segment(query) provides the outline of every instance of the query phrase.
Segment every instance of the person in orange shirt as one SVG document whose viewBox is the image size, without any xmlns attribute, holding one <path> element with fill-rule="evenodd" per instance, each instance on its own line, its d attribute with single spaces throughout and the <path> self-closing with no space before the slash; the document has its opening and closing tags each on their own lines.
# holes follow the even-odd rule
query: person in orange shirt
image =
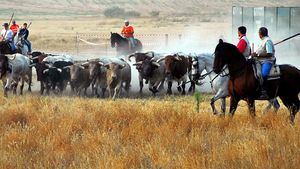
<svg viewBox="0 0 300 169">
<path fill-rule="evenodd" d="M 16 35 L 19 30 L 19 25 L 15 23 L 17 22 L 14 20 L 13 19 L 12 24 L 10 27 L 10 30 L 12 30 L 14 37 Z"/>
<path fill-rule="evenodd" d="M 135 47 L 134 36 L 133 37 L 134 32 L 134 28 L 130 25 L 129 26 L 129 21 L 127 20 L 123 23 L 125 23 L 125 25 L 122 30 L 121 32 L 122 36 L 123 36 L 129 41 L 129 45 L 130 49 L 133 49 Z"/>
</svg>

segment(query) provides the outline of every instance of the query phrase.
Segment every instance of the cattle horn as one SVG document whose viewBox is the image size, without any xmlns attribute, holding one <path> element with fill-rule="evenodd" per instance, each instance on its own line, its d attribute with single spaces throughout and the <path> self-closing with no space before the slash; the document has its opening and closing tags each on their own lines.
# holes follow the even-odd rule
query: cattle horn
<svg viewBox="0 0 300 169">
<path fill-rule="evenodd" d="M 150 58 L 153 58 L 154 56 L 154 52 L 152 51 L 148 51 L 150 52 L 146 52 L 146 56 L 147 54 L 151 54 Z"/>
<path fill-rule="evenodd" d="M 161 58 L 156 61 L 158 63 L 166 59 L 165 58 L 165 57 Z"/>
<path fill-rule="evenodd" d="M 135 66 L 143 64 L 142 63 L 142 61 L 138 61 L 140 62 L 137 62 L 133 64 Z"/>
<path fill-rule="evenodd" d="M 63 69 L 58 68 L 57 69 L 61 74 L 62 70 Z"/>
<path fill-rule="evenodd" d="M 50 69 L 45 69 L 43 72 L 44 74 L 48 72 L 49 70 Z"/>
<path fill-rule="evenodd" d="M 7 55 L 7 58 L 10 60 L 14 60 L 16 58 L 16 54 L 12 55 Z"/>
<path fill-rule="evenodd" d="M 174 58 L 179 61 L 181 61 L 182 60 L 177 53 Z"/>
<path fill-rule="evenodd" d="M 101 61 L 97 62 L 102 66 L 105 66 L 105 64 Z"/>
<path fill-rule="evenodd" d="M 134 53 L 128 56 L 129 63 L 130 61 L 131 63 L 131 59 L 129 58 L 134 57 L 135 57 L 135 54 L 137 53 Z"/>
<path fill-rule="evenodd" d="M 155 66 L 160 67 L 160 64 L 154 61 L 150 62 Z"/>
<path fill-rule="evenodd" d="M 89 64 L 89 62 L 85 62 L 80 65 L 84 66 L 88 66 Z"/>
<path fill-rule="evenodd" d="M 36 56 L 36 57 L 29 58 L 32 60 L 38 59 L 39 57 L 40 56 Z"/>
</svg>

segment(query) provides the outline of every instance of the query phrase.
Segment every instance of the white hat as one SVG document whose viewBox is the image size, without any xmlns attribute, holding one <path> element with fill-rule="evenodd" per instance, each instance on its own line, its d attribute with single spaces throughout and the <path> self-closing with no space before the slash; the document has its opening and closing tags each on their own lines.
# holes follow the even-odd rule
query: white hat
<svg viewBox="0 0 300 169">
<path fill-rule="evenodd" d="M 129 20 L 125 20 L 124 23 L 129 23 Z"/>
</svg>

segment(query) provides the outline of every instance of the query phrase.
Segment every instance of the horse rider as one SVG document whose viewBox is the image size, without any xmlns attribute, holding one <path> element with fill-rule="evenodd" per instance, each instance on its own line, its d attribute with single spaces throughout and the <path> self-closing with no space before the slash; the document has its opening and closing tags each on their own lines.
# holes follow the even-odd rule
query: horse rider
<svg viewBox="0 0 300 169">
<path fill-rule="evenodd" d="M 121 33 L 129 42 L 129 48 L 132 49 L 135 47 L 135 42 L 134 37 L 133 33 L 134 35 L 134 30 L 133 26 L 129 25 L 129 21 L 127 20 L 124 21 L 125 25 L 124 25 L 122 30 Z"/>
<path fill-rule="evenodd" d="M 2 26 L 5 28 L 1 31 L 2 41 L 4 40 L 8 42 L 11 48 L 12 52 L 15 52 L 16 48 L 13 40 L 13 31 L 9 29 L 9 25 L 8 23 L 4 23 Z"/>
<path fill-rule="evenodd" d="M 20 29 L 19 34 L 19 36 L 23 36 L 24 37 L 24 41 L 25 43 L 28 47 L 28 53 L 30 54 L 32 50 L 31 47 L 31 43 L 28 39 L 29 34 L 29 30 L 27 28 L 27 23 L 24 23 L 22 29 Z"/>
<path fill-rule="evenodd" d="M 261 40 L 261 43 L 256 51 L 252 55 L 253 58 L 257 58 L 257 59 L 261 64 L 261 72 L 262 80 L 260 80 L 260 83 L 262 91 L 262 98 L 268 97 L 265 88 L 264 82 L 269 74 L 272 67 L 276 60 L 275 57 L 275 50 L 274 45 L 271 39 L 268 35 L 268 29 L 264 27 L 261 27 L 259 30 L 259 36 Z"/>
<path fill-rule="evenodd" d="M 17 32 L 18 34 L 19 29 L 19 25 L 15 23 L 17 22 L 14 20 L 13 19 L 12 24 L 10 27 L 10 30 L 12 30 L 14 36 L 16 36 Z"/>
<path fill-rule="evenodd" d="M 246 32 L 247 30 L 245 26 L 240 26 L 238 29 L 238 33 L 239 41 L 237 45 L 237 49 L 238 47 L 239 52 L 243 54 L 245 58 L 248 58 L 251 54 L 251 48 L 248 38 L 246 36 Z"/>
</svg>

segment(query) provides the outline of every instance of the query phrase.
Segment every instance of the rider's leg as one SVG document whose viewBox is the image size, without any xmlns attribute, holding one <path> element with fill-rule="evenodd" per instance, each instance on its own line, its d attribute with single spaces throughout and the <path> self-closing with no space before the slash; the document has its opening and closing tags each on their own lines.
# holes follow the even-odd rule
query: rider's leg
<svg viewBox="0 0 300 169">
<path fill-rule="evenodd" d="M 16 50 L 16 47 L 13 41 L 11 41 L 10 44 L 11 48 L 13 52 Z"/>
<path fill-rule="evenodd" d="M 32 52 L 31 43 L 29 40 L 26 40 L 26 41 L 28 48 L 28 52 L 31 53 Z"/>
<path fill-rule="evenodd" d="M 133 48 L 135 47 L 134 41 L 134 37 L 130 37 L 128 38 L 132 49 Z"/>
<path fill-rule="evenodd" d="M 263 82 L 259 85 L 261 85 L 261 89 L 262 95 L 261 97 L 265 98 L 265 97 L 267 98 L 268 96 L 266 90 L 266 81 L 265 83 L 267 76 L 268 76 L 270 71 L 272 67 L 272 63 L 267 61 L 268 62 L 265 62 L 262 64 L 261 73 L 263 80 Z"/>
</svg>

